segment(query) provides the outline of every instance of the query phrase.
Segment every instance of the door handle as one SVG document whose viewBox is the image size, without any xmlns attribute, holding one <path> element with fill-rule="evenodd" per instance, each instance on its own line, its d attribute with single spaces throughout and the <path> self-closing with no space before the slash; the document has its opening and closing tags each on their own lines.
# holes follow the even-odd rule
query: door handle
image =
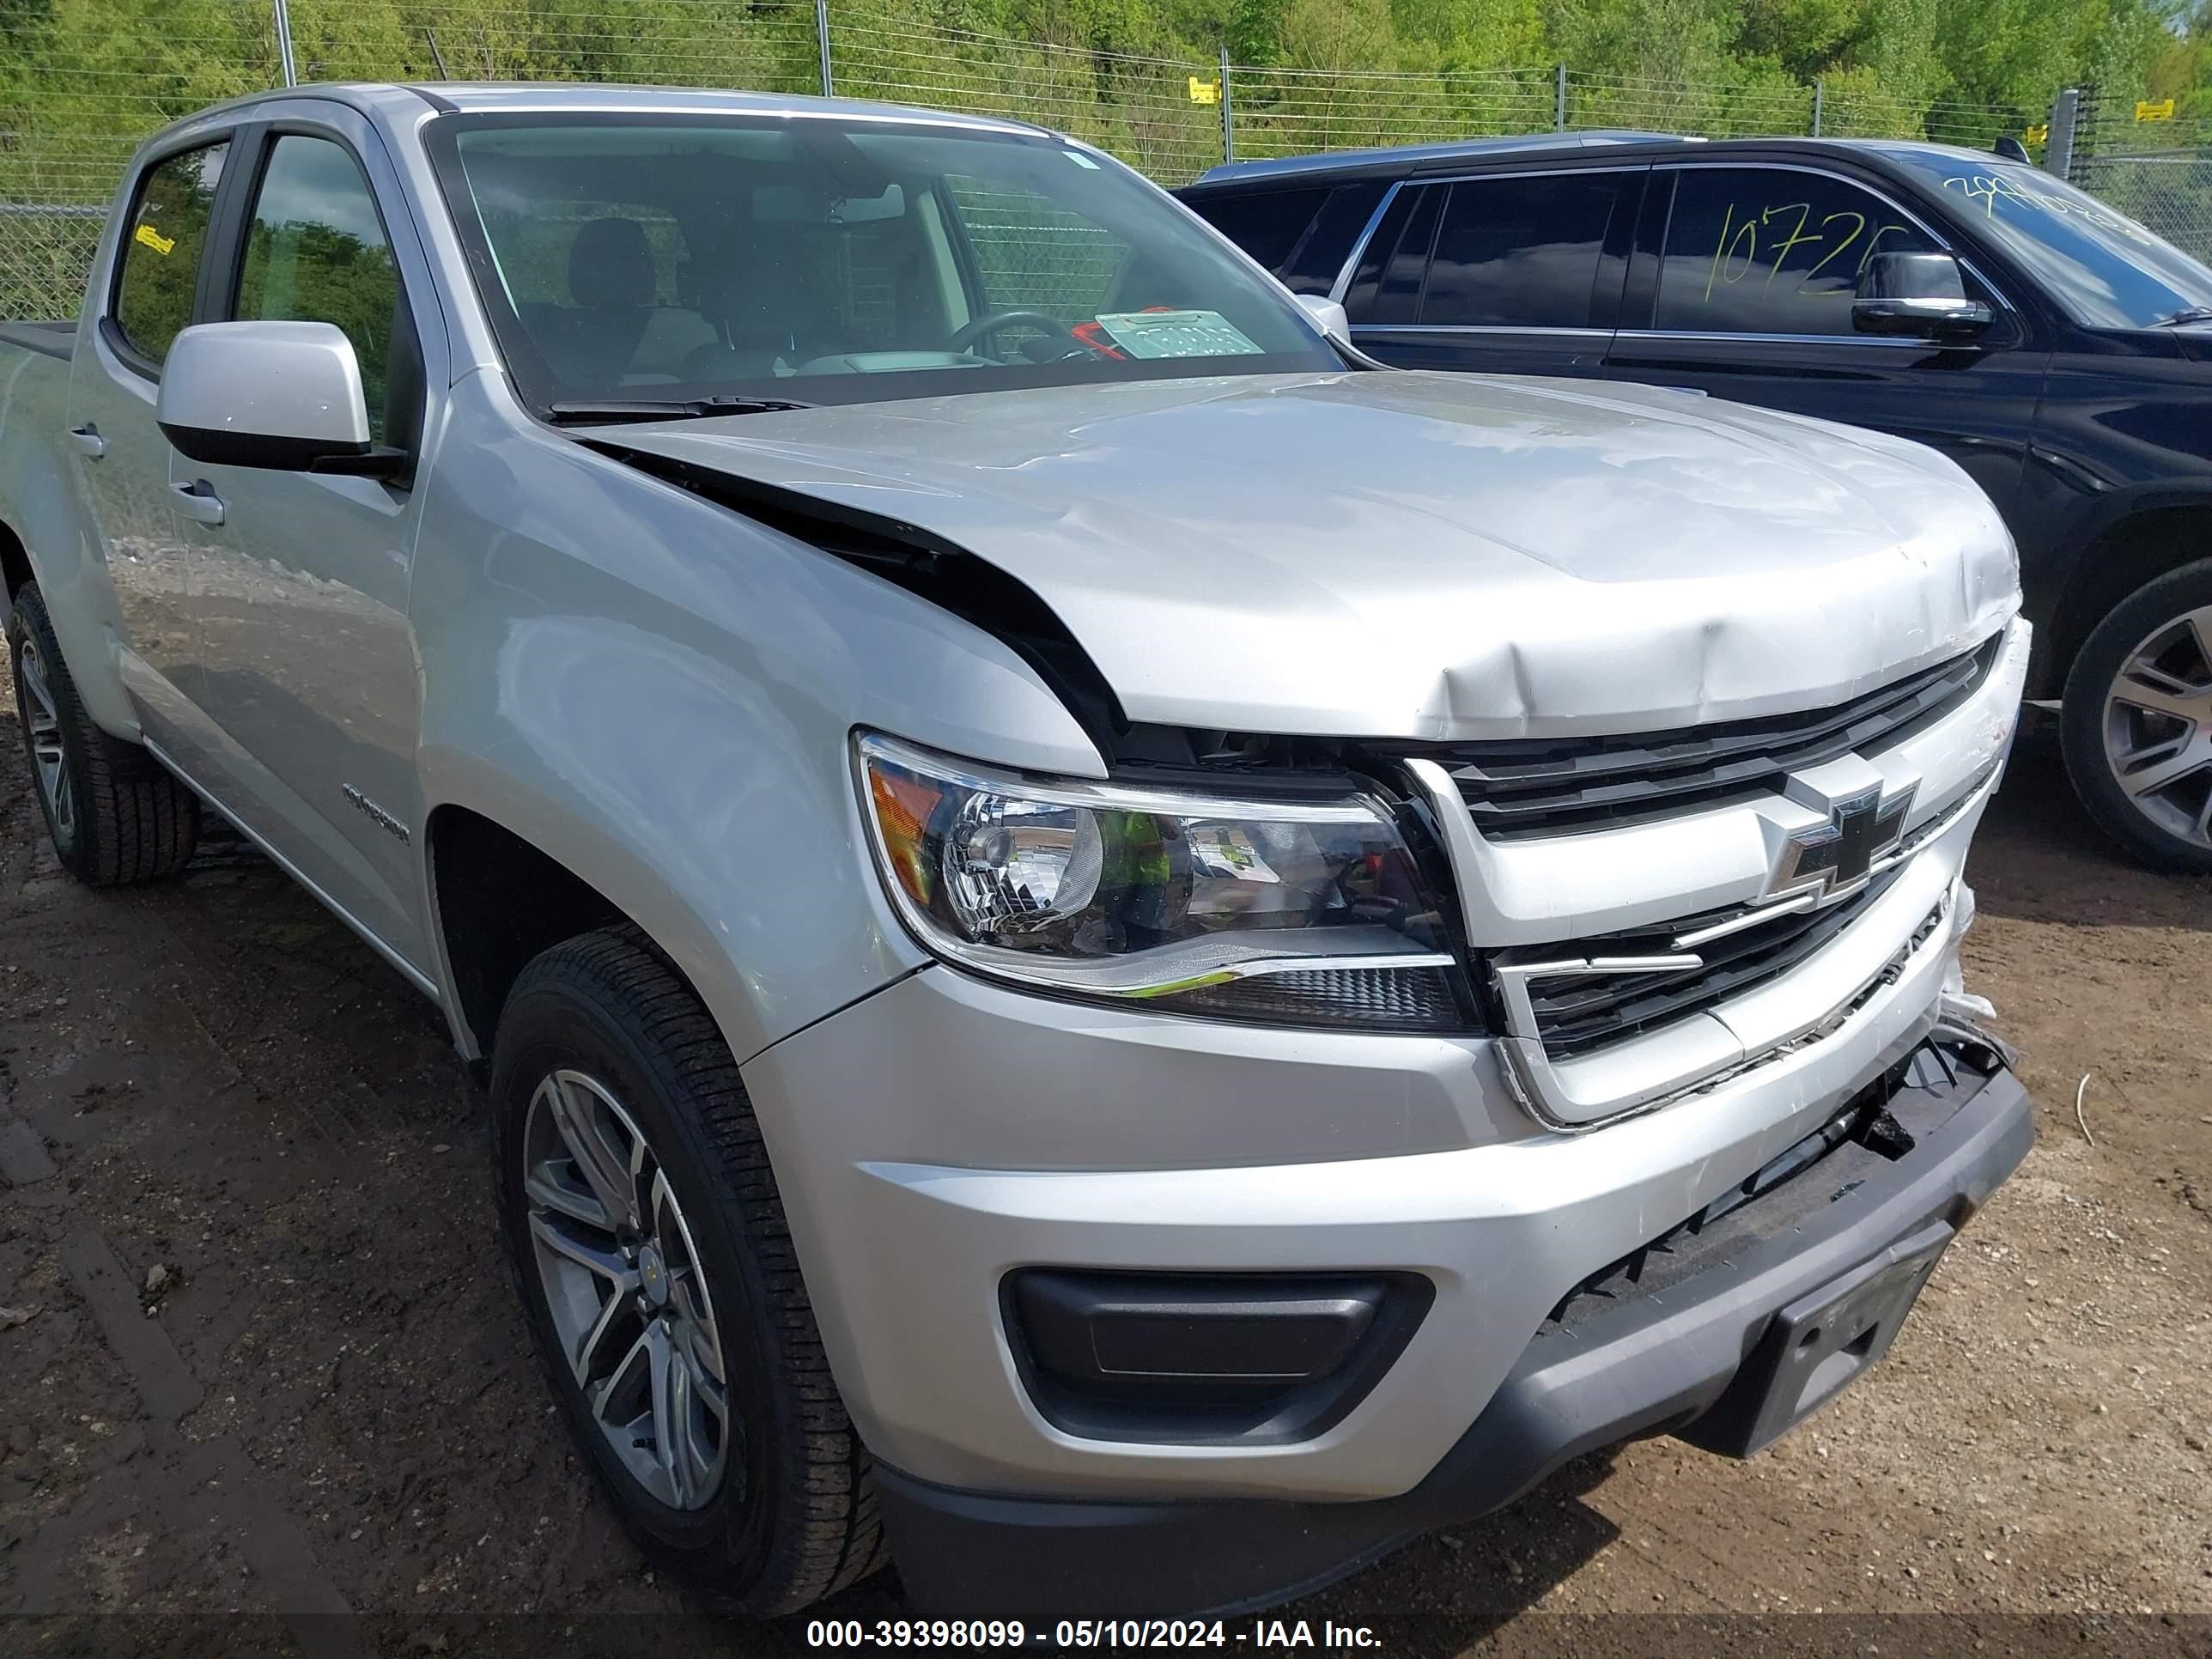
<svg viewBox="0 0 2212 1659">
<path fill-rule="evenodd" d="M 88 459 L 97 459 L 104 456 L 107 450 L 106 441 L 92 422 L 87 423 L 70 428 L 68 434 L 77 449 Z"/>
<path fill-rule="evenodd" d="M 204 525 L 220 526 L 226 523 L 226 505 L 204 478 L 188 483 L 175 483 L 171 486 L 179 509 L 186 517 Z"/>
</svg>

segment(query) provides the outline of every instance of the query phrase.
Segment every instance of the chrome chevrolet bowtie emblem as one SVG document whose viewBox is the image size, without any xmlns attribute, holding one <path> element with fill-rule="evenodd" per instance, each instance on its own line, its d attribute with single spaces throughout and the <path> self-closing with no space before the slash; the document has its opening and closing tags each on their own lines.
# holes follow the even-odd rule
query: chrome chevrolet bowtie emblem
<svg viewBox="0 0 2212 1659">
<path fill-rule="evenodd" d="M 1813 890 L 1822 902 L 1847 895 L 1868 880 L 1875 864 L 1899 846 L 1916 789 L 1911 785 L 1886 799 L 1877 785 L 1829 801 L 1827 823 L 1793 832 L 1781 846 L 1764 896 L 1771 899 Z"/>
</svg>

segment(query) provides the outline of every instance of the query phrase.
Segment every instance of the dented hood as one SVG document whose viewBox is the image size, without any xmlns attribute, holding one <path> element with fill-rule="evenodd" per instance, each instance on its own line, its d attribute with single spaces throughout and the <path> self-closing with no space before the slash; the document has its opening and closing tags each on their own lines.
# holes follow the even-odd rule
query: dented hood
<svg viewBox="0 0 2212 1659">
<path fill-rule="evenodd" d="M 1436 740 L 1653 729 L 1832 703 L 1985 638 L 2018 605 L 2010 539 L 1987 498 L 1948 459 L 1903 441 L 1651 388 L 1421 374 L 1362 374 L 1184 380 L 959 396 L 623 428 L 608 441 L 918 526 L 997 565 L 1039 594 L 1087 651 L 1132 719 L 1209 729 Z"/>
</svg>

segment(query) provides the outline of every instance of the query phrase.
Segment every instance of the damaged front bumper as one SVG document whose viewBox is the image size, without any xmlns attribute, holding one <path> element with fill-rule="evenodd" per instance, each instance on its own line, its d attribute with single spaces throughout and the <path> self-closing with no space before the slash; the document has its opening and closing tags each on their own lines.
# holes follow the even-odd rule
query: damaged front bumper
<svg viewBox="0 0 2212 1659">
<path fill-rule="evenodd" d="M 1994 1044 L 1947 1021 L 1856 1102 L 1871 1117 L 1764 1188 L 1725 1208 L 1721 1200 L 1586 1280 L 1560 1303 L 1450 1451 L 1416 1487 L 1400 1497 L 1346 1504 L 1254 1499 L 1085 1501 L 952 1489 L 878 1466 L 884 1520 L 910 1595 L 930 1609 L 1044 1620 L 1103 1607 L 1127 1615 L 1224 1613 L 1285 1600 L 1334 1579 L 1428 1530 L 1501 1508 L 1575 1456 L 1633 1437 L 1670 1432 L 1708 1449 L 1743 1455 L 1820 1405 L 1879 1356 L 1947 1242 L 2024 1158 L 2034 1138 L 2028 1098 Z"/>
</svg>

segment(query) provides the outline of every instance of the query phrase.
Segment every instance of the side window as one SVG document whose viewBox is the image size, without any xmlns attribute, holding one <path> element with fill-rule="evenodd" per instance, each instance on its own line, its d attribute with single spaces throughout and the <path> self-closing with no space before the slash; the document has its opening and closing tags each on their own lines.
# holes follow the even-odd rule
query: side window
<svg viewBox="0 0 2212 1659">
<path fill-rule="evenodd" d="M 1438 186 L 1410 186 L 1401 191 L 1362 258 L 1345 302 L 1351 322 L 1362 325 L 1412 324 L 1417 320 L 1419 300 L 1445 188 Z"/>
<path fill-rule="evenodd" d="M 1849 182 L 1826 175 L 1773 168 L 1686 168 L 1679 172 L 1665 240 L 1654 326 L 1663 331 L 1821 336 L 1851 335 L 1850 303 L 1860 271 L 1876 252 L 1933 252 L 1937 245 L 1880 198 Z"/>
<path fill-rule="evenodd" d="M 232 316 L 240 320 L 295 320 L 330 322 L 345 331 L 359 360 L 374 439 L 383 440 L 392 338 L 400 291 L 398 276 L 370 188 L 353 157 L 339 143 L 295 133 L 277 137 L 260 182 L 247 237 Z"/>
<path fill-rule="evenodd" d="M 1423 324 L 1550 328 L 1586 328 L 1590 322 L 1592 294 L 1611 216 L 1620 192 L 1616 174 L 1498 177 L 1453 184 L 1437 234 L 1418 319 Z"/>
<path fill-rule="evenodd" d="M 1192 203 L 1193 209 L 1271 272 L 1279 272 L 1330 193 L 1326 187 L 1285 191 L 1279 190 L 1201 198 Z"/>
<path fill-rule="evenodd" d="M 1302 240 L 1286 257 L 1285 263 L 1276 274 L 1294 294 L 1329 295 L 1352 247 L 1382 198 L 1388 184 L 1381 179 L 1370 179 L 1335 188 Z"/>
<path fill-rule="evenodd" d="M 174 337 L 191 321 L 199 268 L 206 249 L 215 197 L 229 147 L 226 142 L 173 155 L 149 169 L 142 185 L 128 231 L 120 246 L 118 277 L 112 306 L 112 319 L 133 351 L 157 366 L 163 362 Z"/>
</svg>

